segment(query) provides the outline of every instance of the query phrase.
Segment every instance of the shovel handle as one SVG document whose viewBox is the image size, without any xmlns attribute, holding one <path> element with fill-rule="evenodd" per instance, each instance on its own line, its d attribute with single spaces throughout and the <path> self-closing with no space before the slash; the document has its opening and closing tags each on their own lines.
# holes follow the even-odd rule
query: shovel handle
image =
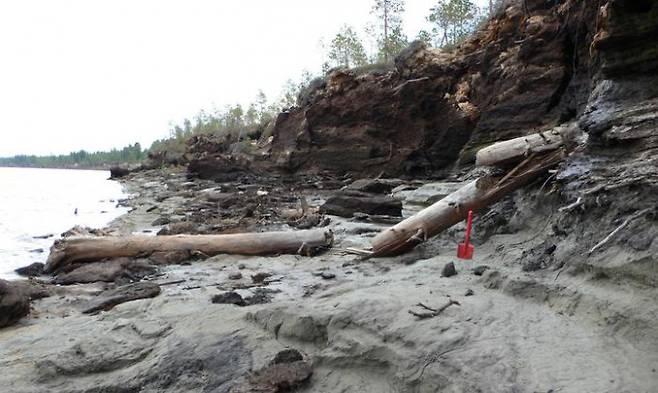
<svg viewBox="0 0 658 393">
<path fill-rule="evenodd" d="M 465 244 L 468 245 L 470 241 L 471 232 L 472 226 L 472 220 L 473 214 L 472 210 L 469 210 L 468 214 L 466 231 Z"/>
</svg>

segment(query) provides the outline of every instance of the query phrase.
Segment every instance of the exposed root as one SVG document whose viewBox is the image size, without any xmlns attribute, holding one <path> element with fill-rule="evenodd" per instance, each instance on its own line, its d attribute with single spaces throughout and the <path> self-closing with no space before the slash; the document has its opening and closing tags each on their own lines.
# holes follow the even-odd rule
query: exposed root
<svg viewBox="0 0 658 393">
<path fill-rule="evenodd" d="M 415 316 L 420 319 L 426 319 L 435 317 L 439 315 L 449 307 L 453 305 L 460 305 L 460 302 L 450 299 L 449 302 L 437 309 L 435 309 L 426 305 L 421 302 L 419 302 L 416 306 L 428 311 L 424 312 L 417 312 L 413 310 L 408 310 L 409 313 Z"/>
<path fill-rule="evenodd" d="M 578 199 L 573 203 L 569 205 L 563 207 L 559 209 L 559 212 L 567 212 L 575 209 L 584 205 L 585 202 L 583 197 L 578 197 Z"/>
<path fill-rule="evenodd" d="M 588 255 L 590 255 L 598 249 L 602 247 L 608 243 L 612 238 L 624 228 L 633 221 L 652 209 L 647 208 L 637 212 L 627 219 L 607 236 L 588 251 Z"/>
</svg>

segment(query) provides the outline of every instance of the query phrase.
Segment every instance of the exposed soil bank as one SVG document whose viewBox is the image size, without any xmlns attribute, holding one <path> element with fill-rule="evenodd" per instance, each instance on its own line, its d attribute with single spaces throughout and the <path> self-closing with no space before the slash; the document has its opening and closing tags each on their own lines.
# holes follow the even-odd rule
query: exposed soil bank
<svg viewBox="0 0 658 393">
<path fill-rule="evenodd" d="M 619 240 L 606 252 L 608 263 L 616 263 L 621 274 L 630 263 L 638 275 L 608 275 L 581 270 L 559 274 L 554 265 L 522 272 L 523 263 L 554 258 L 568 242 L 563 242 L 551 252 L 545 250 L 546 223 L 531 210 L 551 210 L 557 207 L 539 186 L 501 203 L 477 221 L 478 244 L 474 261 L 458 261 L 454 256 L 456 243 L 463 233 L 458 227 L 406 256 L 363 262 L 341 250 L 351 246 L 365 247 L 372 235 L 386 226 L 331 216 L 329 226 L 336 234 L 336 245 L 328 253 L 310 258 L 298 256 L 258 257 L 218 256 L 202 261 L 177 261 L 146 273 L 144 284 L 160 284 L 158 293 L 102 311 L 92 308 L 111 298 L 129 277 L 115 278 L 110 283 L 78 284 L 48 289 L 54 295 L 32 303 L 32 313 L 12 327 L 0 330 L 0 381 L 7 392 L 41 392 L 228 391 L 249 385 L 243 382 L 253 370 L 265 369 L 278 352 L 287 348 L 298 349 L 312 366 L 312 376 L 301 383 L 298 391 L 319 392 L 365 391 L 370 392 L 477 391 L 650 392 L 658 381 L 658 332 L 653 325 L 658 308 L 655 280 L 653 262 L 646 271 L 625 259 Z M 175 222 L 181 219 L 203 232 L 203 224 L 185 220 L 205 200 L 217 196 L 208 192 L 212 182 L 186 180 L 182 174 L 167 174 L 170 193 L 165 195 L 161 174 L 141 172 L 128 177 L 135 210 L 117 220 L 110 231 L 125 232 L 156 230 L 150 222 L 164 216 Z M 418 319 L 408 311 L 422 312 L 418 302 L 437 309 L 451 299 L 460 302 L 431 319 Z M 306 196 L 312 209 L 335 190 L 295 189 Z M 213 304 L 213 297 L 235 292 L 241 301 Z M 458 275 L 441 277 L 445 263 L 454 262 Z M 257 190 L 272 190 L 266 183 L 245 193 L 240 198 L 256 197 Z M 408 198 L 418 204 L 417 198 L 408 192 Z M 223 184 L 227 191 L 238 184 Z M 271 222 L 282 229 L 287 224 Z"/>
<path fill-rule="evenodd" d="M 238 257 L 222 255 L 208 258 L 192 253 L 145 255 L 141 258 L 92 263 L 57 272 L 53 280 L 70 286 L 45 286 L 52 296 L 32 302 L 31 314 L 0 332 L 0 385 L 8 392 L 205 392 L 284 391 L 291 388 L 304 392 L 653 392 L 658 384 L 658 273 L 656 258 L 658 254 L 658 86 L 656 74 L 658 55 L 653 48 L 658 25 L 658 1 L 527 1 L 527 9 L 515 5 L 497 14 L 487 28 L 450 55 L 415 45 L 399 57 L 395 69 L 365 73 L 338 70 L 301 97 L 300 106 L 280 115 L 263 144 L 246 153 L 208 137 L 196 138 L 190 146 L 188 168 L 130 173 L 124 177 L 135 209 L 108 228 L 110 233 L 214 233 L 328 227 L 336 234 L 333 248 L 317 256 Z M 554 171 L 475 216 L 475 260 L 462 262 L 453 256 L 464 229 L 458 225 L 404 256 L 363 261 L 344 251 L 351 247 L 366 248 L 375 233 L 439 198 L 479 174 L 468 165 L 476 149 L 492 142 L 570 122 L 575 126 L 575 151 Z M 450 179 L 437 184 L 389 178 L 421 175 Z M 391 210 L 361 213 L 383 201 Z M 451 304 L 432 318 L 416 317 Z M 451 261 L 458 274 L 441 274 Z"/>
</svg>

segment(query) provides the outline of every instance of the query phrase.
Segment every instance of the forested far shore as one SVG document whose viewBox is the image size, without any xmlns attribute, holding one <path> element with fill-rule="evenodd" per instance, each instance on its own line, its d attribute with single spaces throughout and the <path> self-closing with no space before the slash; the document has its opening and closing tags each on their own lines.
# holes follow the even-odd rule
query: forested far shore
<svg viewBox="0 0 658 393">
<path fill-rule="evenodd" d="M 42 156 L 32 155 L 18 155 L 11 157 L 0 157 L 0 167 L 20 167 L 43 168 L 87 169 L 106 169 L 116 165 L 127 165 L 140 163 L 147 157 L 148 151 L 143 149 L 139 143 L 127 146 L 121 149 L 114 149 L 107 151 L 88 152 L 83 150 L 67 154 Z"/>
</svg>

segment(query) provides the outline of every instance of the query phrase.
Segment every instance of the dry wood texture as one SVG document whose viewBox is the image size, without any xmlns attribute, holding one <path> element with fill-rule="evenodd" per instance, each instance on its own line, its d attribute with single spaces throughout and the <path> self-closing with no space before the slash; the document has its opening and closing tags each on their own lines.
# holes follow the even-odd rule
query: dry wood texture
<svg viewBox="0 0 658 393">
<path fill-rule="evenodd" d="M 486 148 L 479 150 L 476 155 L 476 166 L 489 166 L 518 161 L 534 153 L 540 153 L 556 149 L 564 144 L 564 138 L 561 127 L 556 129 L 496 143 Z"/>
<path fill-rule="evenodd" d="M 333 240 L 333 233 L 329 230 L 308 230 L 292 232 L 271 232 L 221 235 L 187 235 L 165 236 L 149 236 L 139 235 L 116 237 L 70 237 L 59 240 L 52 248 L 45 267 L 46 272 L 52 272 L 68 264 L 79 262 L 92 262 L 110 258 L 146 256 L 154 252 L 185 251 L 195 251 L 210 256 L 224 253 L 229 254 L 260 255 L 284 253 L 303 253 L 312 248 L 330 246 Z"/>
<path fill-rule="evenodd" d="M 372 241 L 373 253 L 375 257 L 401 254 L 411 249 L 420 243 L 465 219 L 469 210 L 477 211 L 497 201 L 525 184 L 562 160 L 564 153 L 561 149 L 554 152 L 546 153 L 523 162 L 503 178 L 484 177 L 470 183 L 413 216 L 386 230 L 377 235 Z"/>
</svg>

